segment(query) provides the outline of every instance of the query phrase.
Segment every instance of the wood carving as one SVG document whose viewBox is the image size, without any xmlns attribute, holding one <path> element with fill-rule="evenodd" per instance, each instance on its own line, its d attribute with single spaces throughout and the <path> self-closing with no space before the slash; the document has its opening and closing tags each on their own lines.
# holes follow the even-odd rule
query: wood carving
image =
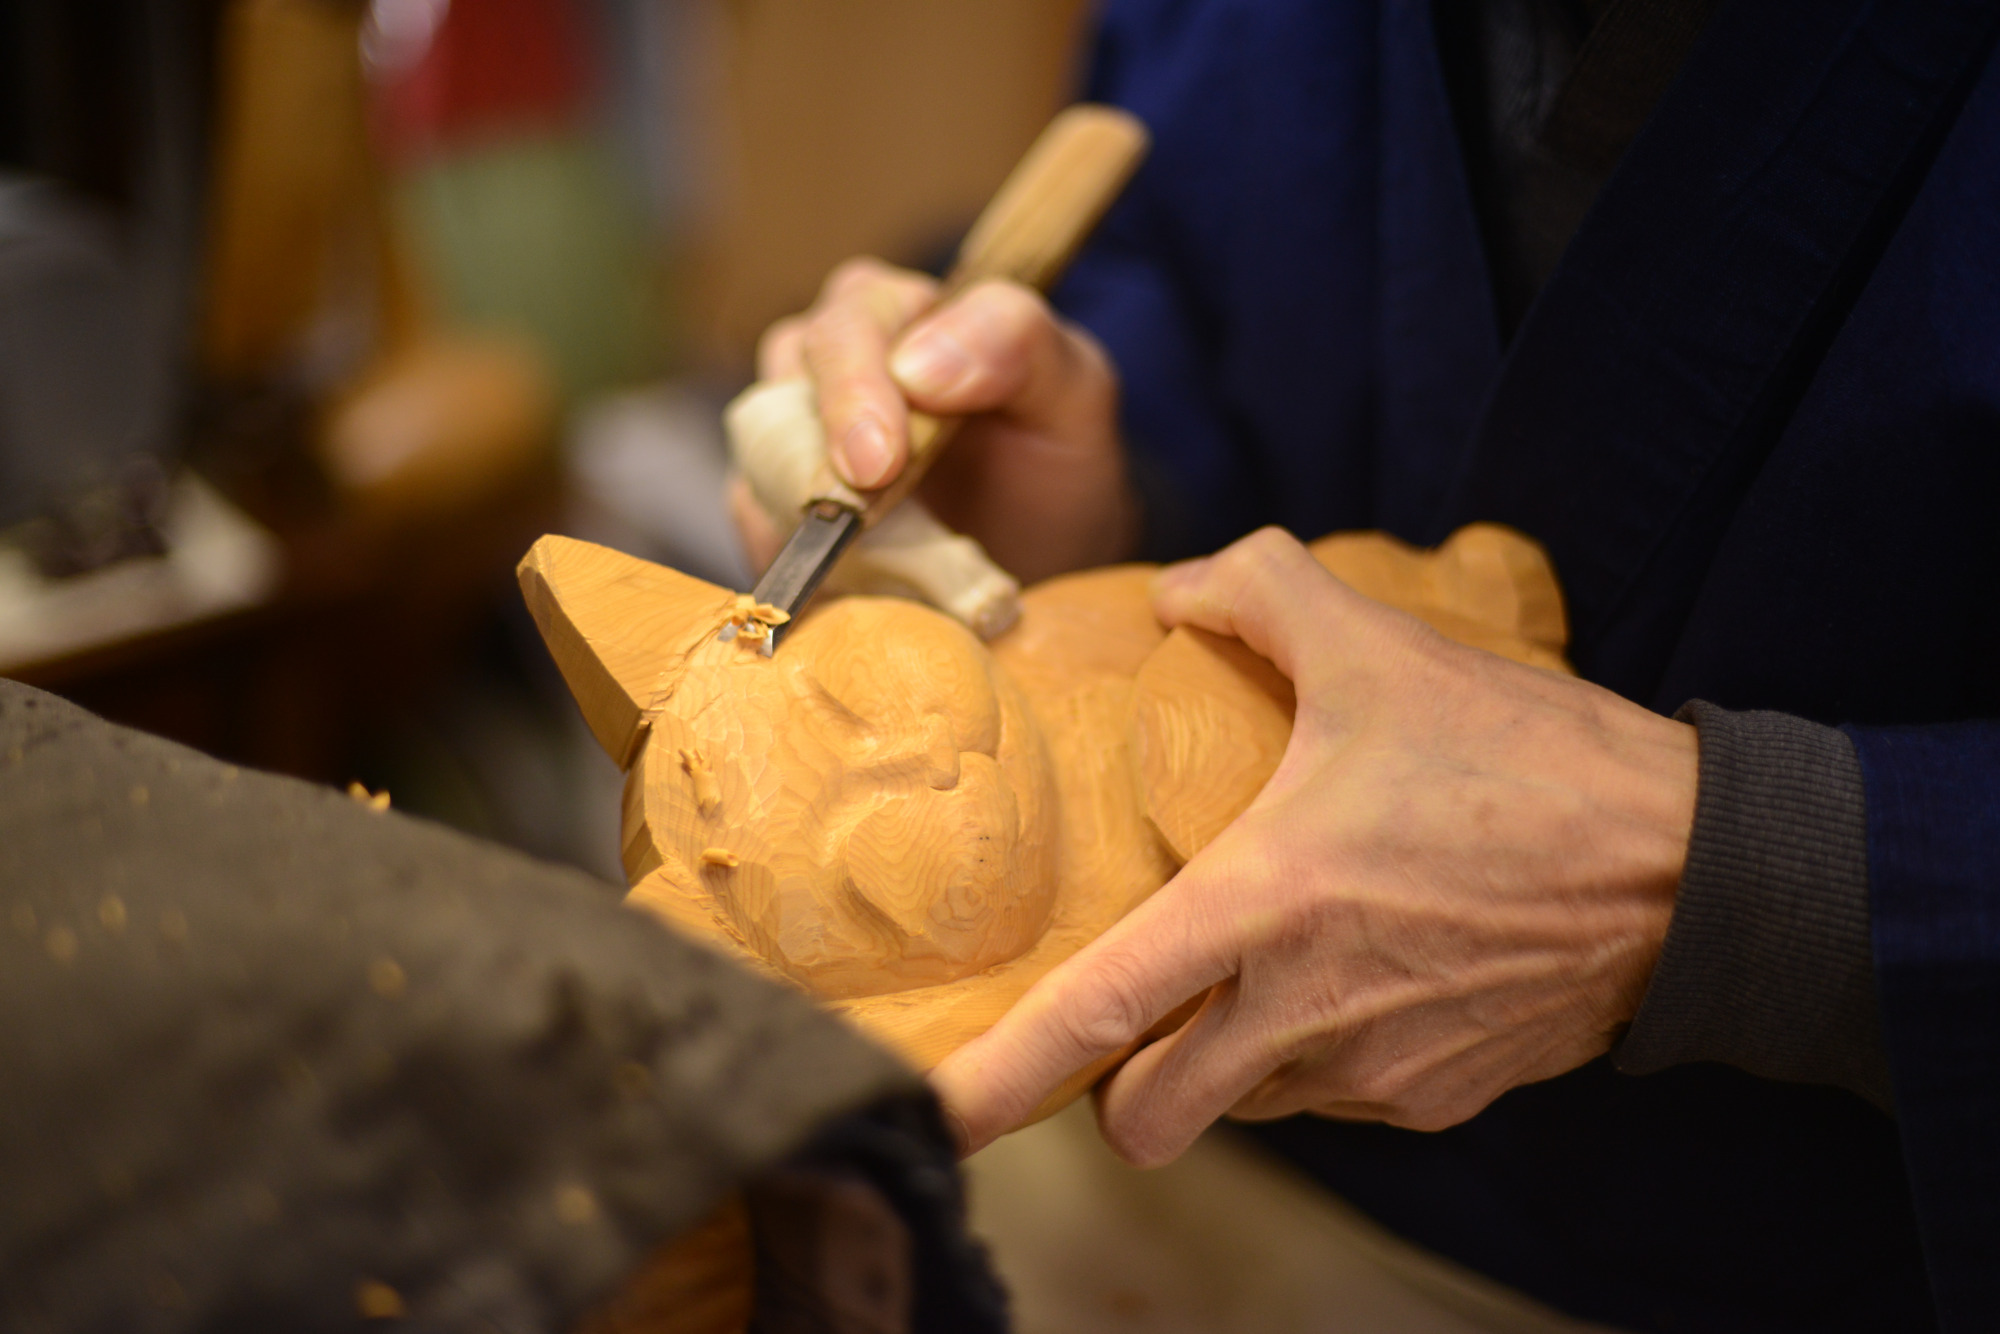
<svg viewBox="0 0 2000 1334">
<path fill-rule="evenodd" d="M 1019 622 L 988 646 L 944 613 L 906 599 L 856 596 L 821 602 L 767 659 L 754 634 L 760 612 L 731 591 L 589 543 L 551 536 L 538 541 L 518 570 L 528 605 L 596 738 L 627 773 L 621 846 L 633 904 L 840 1011 L 922 1070 L 987 1029 L 1040 977 L 1152 893 L 1252 801 L 1281 759 L 1295 708 L 1289 682 L 1240 642 L 1182 627 L 1168 635 L 1150 613 L 1151 567 L 1116 567 L 1053 579 L 1021 594 Z M 1546 557 L 1518 533 L 1479 524 L 1426 553 L 1378 534 L 1340 534 L 1312 545 L 1320 562 L 1365 594 L 1409 609 L 1449 636 L 1536 665 L 1565 671 L 1562 601 Z M 736 1207 L 666 1249 L 589 1328 L 668 1334 L 738 1334 L 748 1321 L 752 1247 Z M 1051 1113 L 1087 1088 L 1105 1066 L 1083 1071 L 1040 1110 Z"/>
<path fill-rule="evenodd" d="M 1152 892 L 1249 804 L 1283 755 L 1293 708 L 1289 683 L 1239 642 L 1181 628 L 1168 636 L 1150 615 L 1148 567 L 1118 567 L 1055 579 L 1023 593 L 1020 623 L 989 646 L 937 610 L 901 598 L 853 597 L 825 602 L 792 631 L 776 657 L 765 657 L 747 633 L 725 642 L 717 631 L 747 615 L 733 592 L 586 542 L 547 536 L 523 560 L 520 576 L 531 611 L 598 740 L 627 773 L 622 850 L 634 905 L 812 994 L 925 1069 L 991 1025 L 1036 979 Z M 1482 524 L 1425 553 L 1378 534 L 1343 534 L 1314 544 L 1315 555 L 1360 591 L 1410 609 L 1450 636 L 1537 665 L 1562 669 L 1562 601 L 1544 556 L 1517 533 Z"/>
</svg>

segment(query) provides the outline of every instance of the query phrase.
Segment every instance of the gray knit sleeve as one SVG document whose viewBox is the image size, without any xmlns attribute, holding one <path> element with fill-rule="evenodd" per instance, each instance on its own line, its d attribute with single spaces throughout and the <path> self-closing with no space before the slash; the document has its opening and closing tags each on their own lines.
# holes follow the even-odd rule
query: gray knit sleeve
<svg viewBox="0 0 2000 1334">
<path fill-rule="evenodd" d="M 1640 1075 L 1691 1061 L 1718 1060 L 1770 1079 L 1844 1086 L 1889 1109 L 1890 1083 L 1874 984 L 1869 927 L 1865 801 L 1859 762 L 1850 739 L 1836 729 L 1775 712 L 1733 712 L 1694 700 L 1676 716 L 1697 726 L 1700 752 L 1699 790 L 1688 857 L 1663 951 L 1639 1011 L 1613 1056 L 1619 1069 Z"/>
</svg>

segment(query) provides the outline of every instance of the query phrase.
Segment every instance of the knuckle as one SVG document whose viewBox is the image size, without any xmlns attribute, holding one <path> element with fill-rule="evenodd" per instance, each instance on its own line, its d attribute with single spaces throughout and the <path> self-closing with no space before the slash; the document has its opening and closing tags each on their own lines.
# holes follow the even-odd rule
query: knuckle
<svg viewBox="0 0 2000 1334">
<path fill-rule="evenodd" d="M 1118 1050 L 1139 1039 L 1151 1020 L 1141 999 L 1138 970 L 1117 955 L 1102 957 L 1092 974 L 1090 985 L 1064 1017 L 1065 1037 L 1075 1048 L 1093 1055 Z"/>
<path fill-rule="evenodd" d="M 801 339 L 806 320 L 799 316 L 787 316 L 772 323 L 759 338 L 757 353 L 760 364 L 769 364 L 782 356 Z"/>
<path fill-rule="evenodd" d="M 816 316 L 801 332 L 802 348 L 806 362 L 815 371 L 815 378 L 851 376 L 880 368 L 881 354 L 879 337 L 864 313 L 848 308 L 835 307 Z M 822 390 L 831 387 L 822 380 Z"/>
<path fill-rule="evenodd" d="M 789 315 L 775 321 L 765 329 L 759 340 L 760 348 L 768 348 L 797 337 L 804 328 L 806 321 L 801 315 Z"/>
<path fill-rule="evenodd" d="M 1289 531 L 1274 525 L 1268 525 L 1257 530 L 1243 540 L 1246 561 L 1257 574 L 1271 574 L 1289 566 L 1300 549 L 1300 544 Z"/>
<path fill-rule="evenodd" d="M 1055 323 L 1050 308 L 1040 294 L 1016 281 L 995 279 L 976 284 L 967 294 L 967 305 L 976 305 L 989 321 L 1005 331 L 1033 336 L 1055 332 Z"/>
<path fill-rule="evenodd" d="M 822 290 L 824 298 L 837 300 L 888 277 L 893 270 L 886 262 L 874 256 L 860 255 L 842 260 L 831 270 Z"/>
</svg>

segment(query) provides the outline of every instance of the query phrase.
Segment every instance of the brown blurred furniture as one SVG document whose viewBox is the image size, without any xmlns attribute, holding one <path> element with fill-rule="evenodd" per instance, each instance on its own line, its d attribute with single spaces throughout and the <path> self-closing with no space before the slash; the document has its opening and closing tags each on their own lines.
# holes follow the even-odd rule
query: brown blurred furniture
<svg viewBox="0 0 2000 1334">
<path fill-rule="evenodd" d="M 744 367 L 764 326 L 808 302 L 829 268 L 848 255 L 870 253 L 903 263 L 922 262 L 956 239 L 1054 112 L 1075 97 L 1085 0 L 874 0 L 867 4 L 828 4 L 815 0 L 735 0 L 714 6 L 715 67 L 725 71 L 703 109 L 711 119 L 713 178 L 694 298 L 698 337 L 710 355 L 728 366 Z"/>
</svg>

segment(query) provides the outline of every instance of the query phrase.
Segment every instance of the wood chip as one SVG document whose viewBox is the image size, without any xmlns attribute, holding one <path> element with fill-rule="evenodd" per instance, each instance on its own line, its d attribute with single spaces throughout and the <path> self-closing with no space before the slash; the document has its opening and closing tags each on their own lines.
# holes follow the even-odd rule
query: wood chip
<svg viewBox="0 0 2000 1334">
<path fill-rule="evenodd" d="M 366 805 L 372 810 L 380 812 L 389 809 L 391 801 L 390 794 L 386 789 L 371 795 L 368 789 L 358 781 L 351 781 L 347 790 L 349 796 Z"/>
<path fill-rule="evenodd" d="M 740 865 L 740 858 L 734 852 L 718 847 L 708 847 L 700 855 L 700 860 L 705 867 L 734 868 Z"/>
<path fill-rule="evenodd" d="M 704 815 L 711 812 L 721 803 L 719 786 L 712 772 L 699 752 L 685 748 L 678 751 L 682 766 L 691 779 L 698 808 Z"/>
<path fill-rule="evenodd" d="M 789 622 L 791 615 L 773 604 L 756 602 L 751 594 L 736 595 L 720 636 L 724 641 L 739 640 L 745 643 L 758 645 L 765 656 L 769 656 L 768 644 L 772 628 Z"/>
</svg>

